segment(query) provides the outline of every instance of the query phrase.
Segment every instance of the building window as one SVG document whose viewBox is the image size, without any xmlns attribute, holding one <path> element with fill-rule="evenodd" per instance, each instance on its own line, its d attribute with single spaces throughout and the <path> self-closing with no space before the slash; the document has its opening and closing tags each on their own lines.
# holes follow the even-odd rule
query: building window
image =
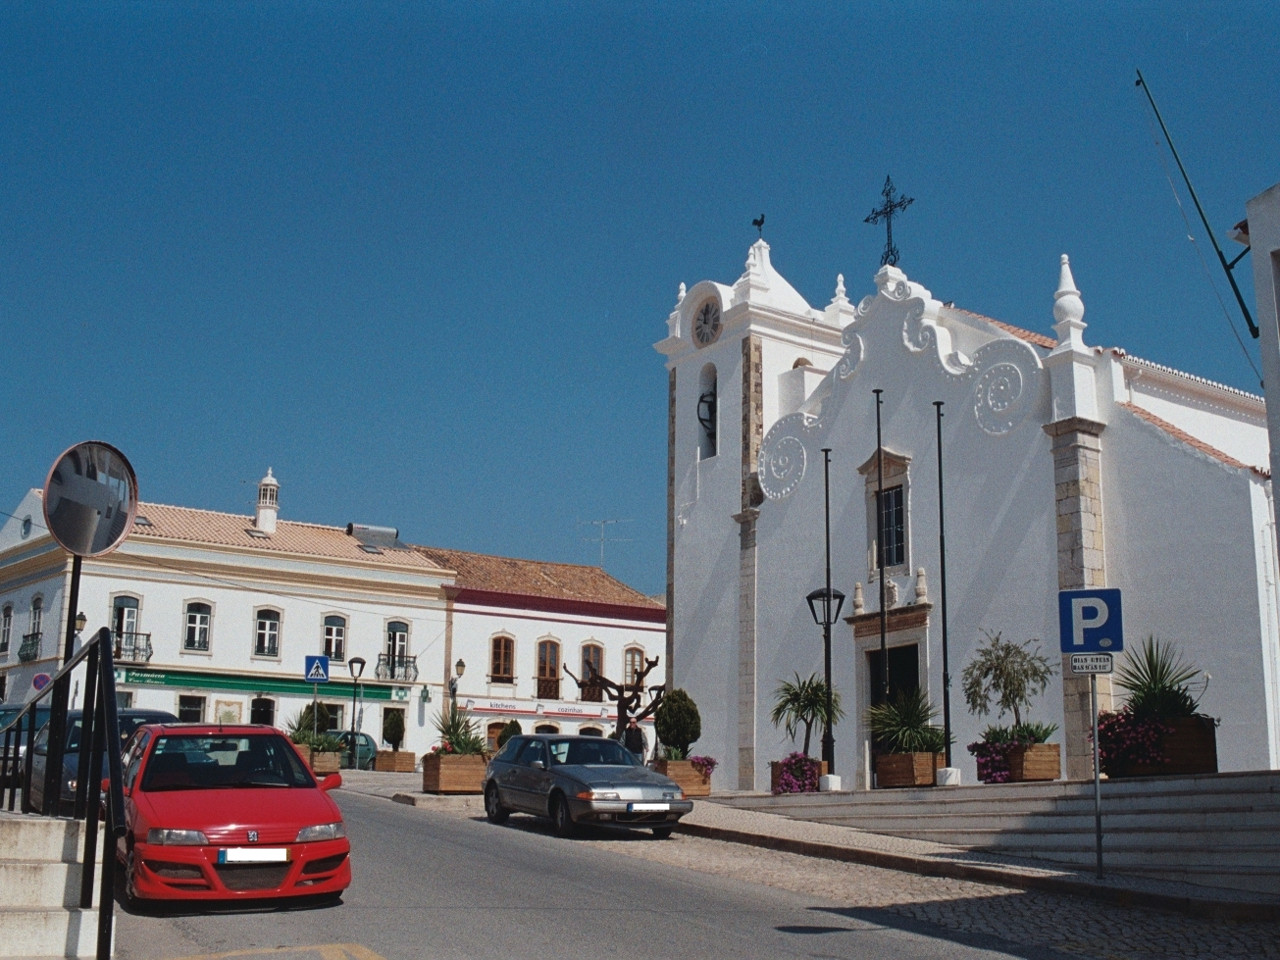
<svg viewBox="0 0 1280 960">
<path fill-rule="evenodd" d="M 202 696 L 190 695 L 179 695 L 178 700 L 178 717 L 180 721 L 202 723 L 205 719 L 205 712 L 206 698 Z"/>
<path fill-rule="evenodd" d="M 714 458 L 717 453 L 717 418 L 718 398 L 717 375 L 714 365 L 708 364 L 700 371 L 699 392 L 696 411 L 699 428 L 698 434 L 699 440 L 699 460 Z"/>
<path fill-rule="evenodd" d="M 276 705 L 274 700 L 264 697 L 256 697 L 251 700 L 250 707 L 250 723 L 257 724 L 274 725 Z"/>
<path fill-rule="evenodd" d="M 30 633 L 34 636 L 39 636 L 42 632 L 43 601 L 41 597 L 35 597 L 32 601 L 30 619 Z"/>
<path fill-rule="evenodd" d="M 325 616 L 323 623 L 324 654 L 332 660 L 345 661 L 345 638 L 347 626 L 347 622 L 344 617 L 335 615 Z"/>
<path fill-rule="evenodd" d="M 578 731 L 580 735 L 587 736 L 603 736 L 603 730 L 597 727 L 581 727 Z"/>
<path fill-rule="evenodd" d="M 557 725 L 544 723 L 536 725 L 534 732 L 540 734 L 558 734 L 560 731 Z"/>
<path fill-rule="evenodd" d="M 0 674 L 0 702 L 2 702 L 6 699 L 7 693 L 7 674 Z"/>
<path fill-rule="evenodd" d="M 7 653 L 10 648 L 12 632 L 13 613 L 13 609 L 12 605 L 5 605 L 0 613 L 0 653 Z"/>
<path fill-rule="evenodd" d="M 392 621 L 387 624 L 386 654 L 393 663 L 400 663 L 407 656 L 408 644 L 408 624 L 400 621 Z"/>
<path fill-rule="evenodd" d="M 909 458 L 883 450 L 880 464 L 875 453 L 858 470 L 864 475 L 867 524 L 867 556 L 869 577 L 876 578 L 881 562 L 889 574 L 900 575 L 909 569 L 910 518 L 909 513 Z M 881 486 L 881 466 L 883 471 L 883 486 Z"/>
<path fill-rule="evenodd" d="M 487 748 L 490 753 L 496 753 L 498 746 L 498 739 L 502 732 L 506 728 L 506 723 L 499 721 L 488 723 L 486 730 L 486 736 Z"/>
<path fill-rule="evenodd" d="M 560 700 L 560 644 L 552 639 L 540 640 L 537 646 L 537 677 L 538 699 Z"/>
<path fill-rule="evenodd" d="M 256 627 L 254 653 L 256 657 L 279 658 L 280 613 L 273 610 L 258 610 L 256 618 Z"/>
<path fill-rule="evenodd" d="M 210 648 L 211 618 L 212 612 L 211 605 L 201 602 L 191 602 L 186 605 L 186 630 L 184 640 L 184 650 L 189 651 L 208 652 Z"/>
<path fill-rule="evenodd" d="M 509 684 L 514 682 L 514 638 L 507 635 L 496 635 L 491 640 L 491 656 L 490 681 L 496 683 L 505 683 Z"/>
<path fill-rule="evenodd" d="M 624 656 L 624 684 L 628 686 L 634 685 L 644 669 L 644 650 L 635 646 L 625 649 Z"/>
<path fill-rule="evenodd" d="M 603 672 L 603 647 L 593 643 L 582 646 L 581 671 L 582 687 L 580 693 L 580 699 L 584 701 L 597 702 L 603 702 L 603 688 L 598 679 Z"/>
</svg>

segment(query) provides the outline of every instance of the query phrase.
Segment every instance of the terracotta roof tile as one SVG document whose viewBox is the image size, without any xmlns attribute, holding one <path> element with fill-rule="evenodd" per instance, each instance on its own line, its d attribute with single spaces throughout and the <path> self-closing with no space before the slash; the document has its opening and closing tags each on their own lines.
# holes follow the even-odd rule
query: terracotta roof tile
<svg viewBox="0 0 1280 960">
<path fill-rule="evenodd" d="M 1057 345 L 1057 341 L 1052 337 L 1024 329 L 986 316 L 969 310 L 952 306 L 947 309 L 952 312 L 968 316 L 1007 332 L 1017 338 L 1042 348 L 1051 349 Z"/>
<path fill-rule="evenodd" d="M 1227 466 L 1242 470 L 1248 470 L 1264 478 L 1269 477 L 1269 470 L 1246 464 L 1217 449 L 1139 406 L 1125 402 L 1117 405 L 1156 427 L 1174 439 Z"/>
<path fill-rule="evenodd" d="M 411 549 L 380 548 L 378 553 L 366 552 L 356 538 L 347 535 L 345 529 L 283 520 L 278 521 L 275 532 L 269 536 L 254 536 L 253 517 L 142 502 L 137 513 L 147 522 L 136 523 L 130 539 L 176 540 L 216 546 L 223 546 L 286 554 L 303 555 L 355 561 L 377 565 L 406 566 L 432 569 L 431 559 Z"/>
<path fill-rule="evenodd" d="M 655 609 L 663 609 L 664 605 L 620 582 L 598 567 L 503 557 L 430 547 L 414 547 L 437 565 L 457 572 L 456 584 L 460 587 L 483 591 Z"/>
</svg>

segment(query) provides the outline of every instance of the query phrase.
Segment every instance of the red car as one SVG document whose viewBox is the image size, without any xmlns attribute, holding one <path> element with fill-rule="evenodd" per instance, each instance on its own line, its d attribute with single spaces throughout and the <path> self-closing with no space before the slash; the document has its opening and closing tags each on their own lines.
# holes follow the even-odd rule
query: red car
<svg viewBox="0 0 1280 960">
<path fill-rule="evenodd" d="M 327 792 L 341 785 L 341 774 L 331 774 L 318 783 L 288 738 L 272 727 L 257 725 L 174 724 L 144 724 L 131 737 L 124 756 L 124 786 L 127 833 L 118 844 L 117 855 L 125 870 L 126 896 L 131 903 L 159 900 L 226 900 L 299 897 L 337 898 L 351 882 L 350 849 L 341 812 Z"/>
</svg>

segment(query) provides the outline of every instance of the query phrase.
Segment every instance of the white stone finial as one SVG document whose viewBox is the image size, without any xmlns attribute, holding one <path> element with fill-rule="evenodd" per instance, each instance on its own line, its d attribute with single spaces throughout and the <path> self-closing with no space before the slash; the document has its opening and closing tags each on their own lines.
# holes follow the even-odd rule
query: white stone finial
<svg viewBox="0 0 1280 960">
<path fill-rule="evenodd" d="M 1084 329 L 1083 318 L 1085 310 L 1080 292 L 1076 287 L 1070 267 L 1068 255 L 1062 253 L 1059 284 L 1054 296 L 1055 301 L 1053 311 L 1056 323 L 1055 328 L 1059 333 L 1059 340 L 1070 339 L 1072 333 L 1076 334 L 1074 339 L 1079 340 L 1078 333 Z M 1064 325 L 1068 325 L 1065 330 L 1058 329 Z"/>
<path fill-rule="evenodd" d="M 861 615 L 865 610 L 865 602 L 862 582 L 855 582 L 852 606 L 852 611 L 854 615 Z"/>
<path fill-rule="evenodd" d="M 899 598 L 899 588 L 896 582 L 891 579 L 886 579 L 885 587 L 886 597 L 886 609 L 891 609 L 897 606 Z"/>
<path fill-rule="evenodd" d="M 836 299 L 846 299 L 846 291 L 843 274 L 838 272 L 835 294 Z"/>
<path fill-rule="evenodd" d="M 680 282 L 678 289 L 677 300 L 677 305 L 682 303 L 686 296 L 686 286 L 684 282 Z"/>
<path fill-rule="evenodd" d="M 914 590 L 915 594 L 915 603 L 918 604 L 927 602 L 928 596 L 928 592 L 925 569 L 919 566 L 916 573 L 916 581 Z"/>
</svg>

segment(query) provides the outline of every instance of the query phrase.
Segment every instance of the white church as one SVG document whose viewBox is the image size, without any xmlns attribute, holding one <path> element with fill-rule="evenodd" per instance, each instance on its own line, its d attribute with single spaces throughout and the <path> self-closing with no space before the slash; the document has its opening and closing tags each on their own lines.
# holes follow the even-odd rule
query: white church
<svg viewBox="0 0 1280 960">
<path fill-rule="evenodd" d="M 731 286 L 707 279 L 681 291 L 659 350 L 668 370 L 668 683 L 687 690 L 701 709 L 703 734 L 695 752 L 716 756 L 715 789 L 767 790 L 769 764 L 799 747 L 768 719 L 779 682 L 823 671 L 823 639 L 805 597 L 825 582 L 824 498 L 829 488 L 831 585 L 849 598 L 832 630 L 832 678 L 847 713 L 834 730 L 836 769 L 845 790 L 871 787 L 870 739 L 862 716 L 882 675 L 879 566 L 884 565 L 884 635 L 891 689 L 926 688 L 935 707 L 943 702 L 940 521 L 945 535 L 946 606 L 953 756 L 965 783 L 977 782 L 973 761 L 965 749 L 994 718 L 968 715 L 958 678 L 987 632 L 1018 642 L 1039 639 L 1041 652 L 1059 662 L 1058 592 L 1065 589 L 1120 588 L 1127 649 L 1153 634 L 1210 676 L 1200 709 L 1216 718 L 1220 771 L 1280 768 L 1280 620 L 1265 411 L 1262 398 L 1086 342 L 1085 306 L 1064 255 L 1055 291 L 1047 264 L 1043 321 L 1031 332 L 940 302 L 896 266 L 883 266 L 860 303 L 850 302 L 841 276 L 829 305 L 813 308 L 773 266 L 763 238 L 751 246 L 744 272 Z M 1048 689 L 1032 706 L 1029 719 L 1058 724 L 1067 778 L 1091 776 L 1089 680 L 1072 674 L 1065 659 Z M 880 482 L 891 520 L 878 544 L 875 505 Z M 1109 678 L 1101 677 L 1098 690 L 1103 709 L 1114 704 Z M 824 450 L 829 450 L 829 484 L 824 483 Z M 877 457 L 877 395 L 882 439 Z"/>
</svg>

